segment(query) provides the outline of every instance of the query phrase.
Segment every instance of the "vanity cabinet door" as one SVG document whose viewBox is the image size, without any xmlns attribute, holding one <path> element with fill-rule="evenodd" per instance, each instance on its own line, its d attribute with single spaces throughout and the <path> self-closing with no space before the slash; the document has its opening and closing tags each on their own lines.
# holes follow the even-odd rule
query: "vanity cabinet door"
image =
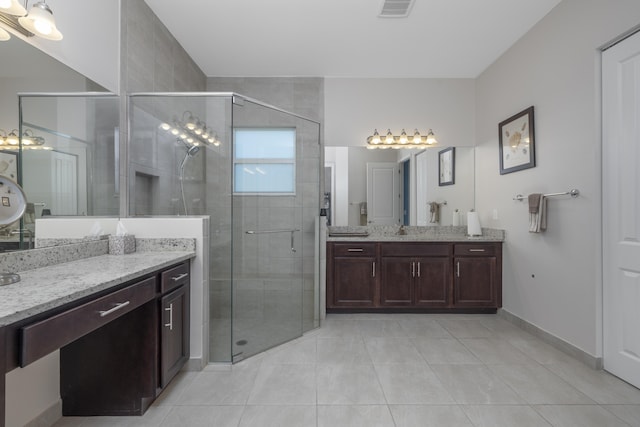
<svg viewBox="0 0 640 427">
<path fill-rule="evenodd" d="M 450 305 L 450 301 L 451 265 L 449 257 L 429 257 L 415 259 L 416 265 L 416 274 L 414 288 L 414 305 L 418 307 L 446 307 Z"/>
<path fill-rule="evenodd" d="M 382 257 L 381 264 L 380 306 L 412 306 L 414 299 L 414 279 L 416 275 L 416 262 L 413 258 L 403 257 Z"/>
<path fill-rule="evenodd" d="M 480 307 L 497 308 L 501 306 L 501 245 L 492 243 L 484 244 L 459 244 L 455 247 L 454 268 L 454 307 Z"/>
<path fill-rule="evenodd" d="M 178 372 L 189 358 L 189 298 L 188 285 L 184 285 L 161 298 L 161 343 L 160 366 L 160 387 L 164 388 Z"/>
<path fill-rule="evenodd" d="M 369 257 L 355 257 L 351 258 L 335 258 L 334 263 L 333 286 L 333 296 L 332 305 L 336 307 L 371 307 L 375 305 L 375 301 L 376 259 Z"/>
<path fill-rule="evenodd" d="M 345 308 L 352 307 L 359 308 L 376 306 L 376 297 L 378 269 L 375 243 L 328 243 L 327 248 L 327 308 Z"/>
</svg>

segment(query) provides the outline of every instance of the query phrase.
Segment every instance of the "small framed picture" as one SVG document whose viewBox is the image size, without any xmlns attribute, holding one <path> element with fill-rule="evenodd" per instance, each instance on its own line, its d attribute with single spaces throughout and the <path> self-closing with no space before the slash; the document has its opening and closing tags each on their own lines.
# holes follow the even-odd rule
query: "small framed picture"
<svg viewBox="0 0 640 427">
<path fill-rule="evenodd" d="M 438 152 L 439 160 L 439 186 L 453 185 L 455 182 L 455 147 L 449 147 L 445 149 Z"/>
<path fill-rule="evenodd" d="M 532 106 L 499 123 L 500 175 L 535 167 L 535 149 L 534 126 L 534 107 Z"/>
</svg>

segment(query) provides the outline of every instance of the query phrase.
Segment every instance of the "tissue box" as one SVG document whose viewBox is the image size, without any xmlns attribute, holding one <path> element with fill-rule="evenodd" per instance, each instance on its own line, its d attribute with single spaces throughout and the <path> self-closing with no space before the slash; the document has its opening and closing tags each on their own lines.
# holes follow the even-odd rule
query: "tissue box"
<svg viewBox="0 0 640 427">
<path fill-rule="evenodd" d="M 122 255 L 132 253 L 136 251 L 135 235 L 129 235 L 117 236 L 109 235 L 109 254 L 116 255 Z"/>
</svg>

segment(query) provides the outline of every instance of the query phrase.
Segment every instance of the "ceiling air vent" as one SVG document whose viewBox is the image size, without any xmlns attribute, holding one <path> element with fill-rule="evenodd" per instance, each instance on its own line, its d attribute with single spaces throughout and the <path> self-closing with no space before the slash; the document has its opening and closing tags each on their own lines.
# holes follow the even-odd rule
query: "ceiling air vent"
<svg viewBox="0 0 640 427">
<path fill-rule="evenodd" d="M 415 0 L 383 0 L 381 10 L 378 16 L 384 18 L 400 18 L 408 16 Z"/>
</svg>

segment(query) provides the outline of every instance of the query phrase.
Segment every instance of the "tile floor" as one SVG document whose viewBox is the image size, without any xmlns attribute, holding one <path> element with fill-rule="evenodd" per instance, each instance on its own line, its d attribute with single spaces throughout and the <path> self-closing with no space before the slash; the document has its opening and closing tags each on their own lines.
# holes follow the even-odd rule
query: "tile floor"
<svg viewBox="0 0 640 427">
<path fill-rule="evenodd" d="M 182 372 L 143 417 L 62 418 L 55 426 L 120 426 L 311 427 L 425 427 L 483 427 L 574 426 L 579 427 L 640 426 L 640 391 L 603 371 L 595 371 L 495 315 L 360 314 L 356 315 L 329 315 L 324 326 L 294 341 L 232 366 L 210 366 L 202 372 Z"/>
</svg>

